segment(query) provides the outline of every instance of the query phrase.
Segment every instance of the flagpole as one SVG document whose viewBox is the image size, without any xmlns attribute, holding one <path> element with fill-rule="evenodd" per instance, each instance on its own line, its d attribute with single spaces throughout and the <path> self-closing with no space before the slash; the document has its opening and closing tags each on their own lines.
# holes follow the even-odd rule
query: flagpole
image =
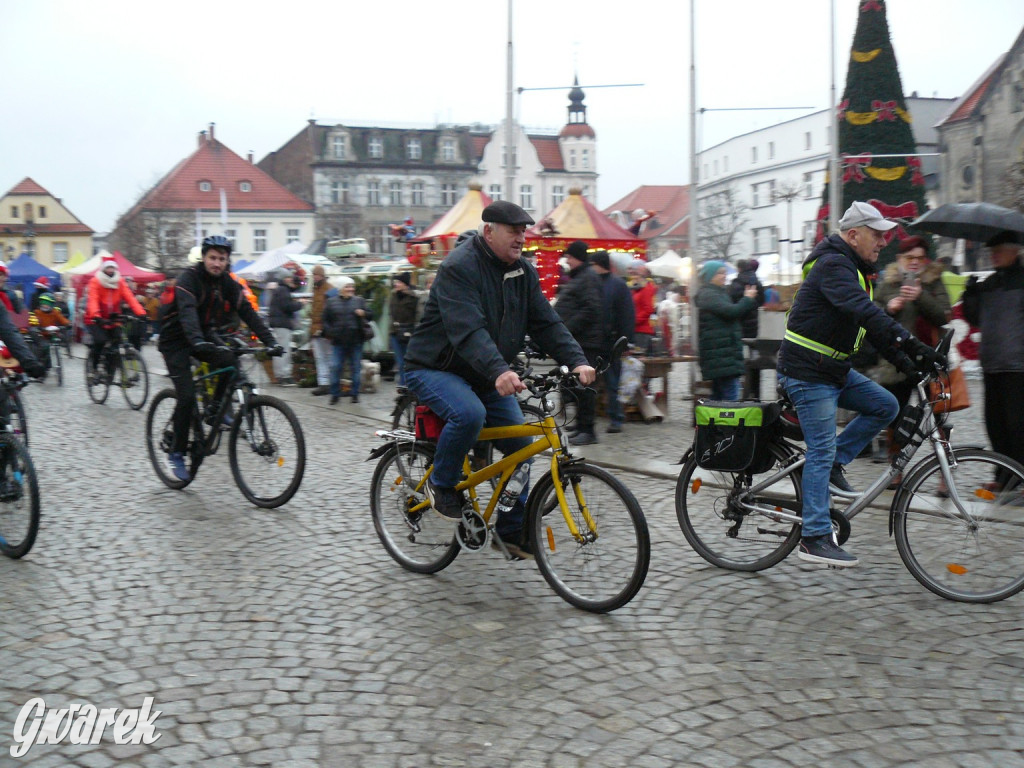
<svg viewBox="0 0 1024 768">
<path fill-rule="evenodd" d="M 506 164 L 505 175 L 505 190 L 504 199 L 510 202 L 514 202 L 515 169 L 515 159 L 516 155 L 513 144 L 514 138 L 513 116 L 514 100 L 513 71 L 513 0 L 508 0 L 508 31 L 507 54 L 507 70 L 506 74 L 507 82 L 505 133 L 505 160 Z"/>
<path fill-rule="evenodd" d="M 836 17 L 835 0 L 830 0 L 830 61 L 831 71 L 830 116 L 831 135 L 829 183 L 829 206 L 828 229 L 826 236 L 837 229 L 841 203 L 839 167 L 839 147 L 838 102 L 836 88 Z"/>
</svg>

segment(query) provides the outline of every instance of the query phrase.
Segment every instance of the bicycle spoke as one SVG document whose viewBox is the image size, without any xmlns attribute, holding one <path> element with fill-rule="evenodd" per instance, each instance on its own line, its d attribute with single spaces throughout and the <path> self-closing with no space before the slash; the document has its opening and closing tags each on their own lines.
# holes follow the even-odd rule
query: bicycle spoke
<svg viewBox="0 0 1024 768">
<path fill-rule="evenodd" d="M 236 415 L 236 423 L 232 428 L 229 449 L 229 459 L 236 482 L 247 499 L 261 507 L 277 507 L 287 502 L 298 489 L 304 472 L 305 462 L 304 438 L 298 420 L 288 406 L 276 398 L 265 396 L 253 396 L 249 400 L 245 415 Z"/>
<path fill-rule="evenodd" d="M 34 468 L 24 445 L 7 435 L 0 435 L 0 553 L 14 559 L 24 556 L 32 547 L 38 531 L 40 519 L 39 492 Z"/>
</svg>

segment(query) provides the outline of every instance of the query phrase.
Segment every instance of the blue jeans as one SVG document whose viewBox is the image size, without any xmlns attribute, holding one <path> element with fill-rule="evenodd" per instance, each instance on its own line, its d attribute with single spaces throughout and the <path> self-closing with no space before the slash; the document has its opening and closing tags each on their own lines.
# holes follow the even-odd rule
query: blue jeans
<svg viewBox="0 0 1024 768">
<path fill-rule="evenodd" d="M 740 398 L 740 377 L 725 377 L 712 379 L 711 397 L 713 400 L 728 401 L 738 401 Z"/>
<path fill-rule="evenodd" d="M 480 431 L 485 426 L 519 425 L 525 422 L 517 399 L 513 395 L 503 396 L 493 389 L 483 394 L 478 393 L 461 377 L 452 373 L 429 369 L 418 369 L 405 372 L 407 385 L 416 395 L 420 403 L 426 405 L 446 423 L 437 441 L 432 479 L 438 487 L 453 487 L 463 479 L 463 460 L 476 442 Z M 529 491 L 528 481 L 512 510 L 497 522 L 498 535 L 518 541 L 524 522 L 525 504 Z M 496 445 L 505 456 L 529 445 L 534 441 L 530 437 L 495 440 Z"/>
<path fill-rule="evenodd" d="M 349 345 L 332 345 L 332 359 L 330 373 L 330 394 L 335 397 L 340 397 L 341 393 L 340 380 L 345 361 L 350 362 L 351 376 L 351 386 L 350 393 L 354 399 L 358 396 L 361 374 L 362 342 Z"/>
<path fill-rule="evenodd" d="M 405 377 L 404 360 L 406 349 L 408 345 L 408 339 L 403 338 L 393 335 L 390 338 L 390 345 L 395 357 L 396 375 L 395 380 L 398 385 L 405 385 Z"/>
<path fill-rule="evenodd" d="M 606 409 L 608 417 L 613 425 L 621 426 L 624 420 L 624 412 L 622 404 L 618 401 L 618 391 L 621 372 L 621 361 L 616 360 L 614 364 L 609 366 L 603 374 L 607 405 Z"/>
<path fill-rule="evenodd" d="M 802 477 L 803 511 L 802 535 L 810 537 L 831 533 L 829 479 L 834 462 L 844 466 L 854 459 L 873 438 L 895 418 L 899 409 L 896 397 L 876 383 L 851 368 L 843 387 L 820 383 L 810 383 L 782 375 L 777 378 L 796 408 L 807 446 L 806 461 Z M 837 438 L 836 433 L 836 416 L 838 406 L 858 413 Z"/>
</svg>

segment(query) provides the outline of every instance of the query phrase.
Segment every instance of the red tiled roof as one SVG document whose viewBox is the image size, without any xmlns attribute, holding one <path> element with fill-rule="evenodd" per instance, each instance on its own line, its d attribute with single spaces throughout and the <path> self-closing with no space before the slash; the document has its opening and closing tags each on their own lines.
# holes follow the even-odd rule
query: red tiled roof
<svg viewBox="0 0 1024 768">
<path fill-rule="evenodd" d="M 941 121 L 940 125 L 967 119 L 972 116 L 989 89 L 998 78 L 1001 71 L 1001 66 L 1006 58 L 1006 54 L 1002 54 L 994 63 L 971 87 L 957 103 L 947 117 Z"/>
<path fill-rule="evenodd" d="M 586 137 L 595 138 L 595 131 L 586 123 L 568 123 L 560 130 L 559 137 Z"/>
<path fill-rule="evenodd" d="M 557 136 L 527 136 L 537 152 L 539 161 L 543 169 L 548 171 L 553 170 L 565 170 L 560 148 Z"/>
<path fill-rule="evenodd" d="M 656 215 L 643 224 L 639 235 L 641 239 L 649 240 L 664 236 L 681 237 L 688 233 L 690 192 L 688 186 L 670 185 L 643 185 L 604 209 L 605 214 L 611 216 L 613 211 L 620 211 L 627 215 L 636 210 L 655 211 Z"/>
<path fill-rule="evenodd" d="M 53 196 L 49 192 L 32 179 L 30 177 L 26 177 L 8 192 L 7 195 L 40 195 Z"/>
<path fill-rule="evenodd" d="M 184 210 L 219 210 L 221 206 L 221 188 L 225 191 L 228 210 L 251 211 L 283 211 L 306 212 L 314 210 L 314 206 L 302 200 L 255 165 L 242 158 L 214 138 L 203 137 L 197 150 L 173 169 L 136 204 L 135 209 Z M 251 183 L 251 192 L 242 192 L 239 184 L 244 181 Z M 210 182 L 210 191 L 201 191 L 199 184 L 203 181 Z"/>
<path fill-rule="evenodd" d="M 474 134 L 471 136 L 472 144 L 472 148 L 474 155 L 473 159 L 476 163 L 480 161 L 487 145 L 491 139 L 491 134 Z"/>
</svg>

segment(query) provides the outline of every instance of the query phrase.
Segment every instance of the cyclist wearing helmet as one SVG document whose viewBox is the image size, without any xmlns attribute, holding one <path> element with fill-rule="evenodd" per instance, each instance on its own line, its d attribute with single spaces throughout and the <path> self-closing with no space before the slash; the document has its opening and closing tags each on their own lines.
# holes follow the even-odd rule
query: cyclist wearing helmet
<svg viewBox="0 0 1024 768">
<path fill-rule="evenodd" d="M 43 292 L 37 296 L 38 307 L 32 313 L 39 327 L 58 326 L 65 326 L 69 325 L 69 319 L 65 316 L 57 306 L 55 297 L 50 292 Z"/>
<path fill-rule="evenodd" d="M 87 289 L 88 297 L 84 323 L 91 326 L 90 357 L 94 371 L 99 372 L 100 354 L 109 337 L 110 324 L 108 319 L 113 315 L 121 313 L 123 305 L 127 304 L 129 311 L 144 321 L 146 313 L 120 274 L 118 263 L 113 256 L 107 255 L 102 258 L 100 269 L 90 281 Z M 111 374 L 114 366 L 112 356 L 105 360 L 107 375 Z"/>
<path fill-rule="evenodd" d="M 206 362 L 214 369 L 235 366 L 237 362 L 234 352 L 218 343 L 216 331 L 229 323 L 236 312 L 259 339 L 277 356 L 282 352 L 270 330 L 245 298 L 241 286 L 229 274 L 229 262 L 232 246 L 224 236 L 214 235 L 202 240 L 201 261 L 182 272 L 176 283 L 173 301 L 165 307 L 158 345 L 176 390 L 177 401 L 173 417 L 174 448 L 169 457 L 173 473 L 180 481 L 189 479 L 184 459 L 192 407 L 195 397 L 190 357 Z M 215 394 L 216 402 L 220 401 L 229 382 L 227 377 L 220 377 Z"/>
</svg>

